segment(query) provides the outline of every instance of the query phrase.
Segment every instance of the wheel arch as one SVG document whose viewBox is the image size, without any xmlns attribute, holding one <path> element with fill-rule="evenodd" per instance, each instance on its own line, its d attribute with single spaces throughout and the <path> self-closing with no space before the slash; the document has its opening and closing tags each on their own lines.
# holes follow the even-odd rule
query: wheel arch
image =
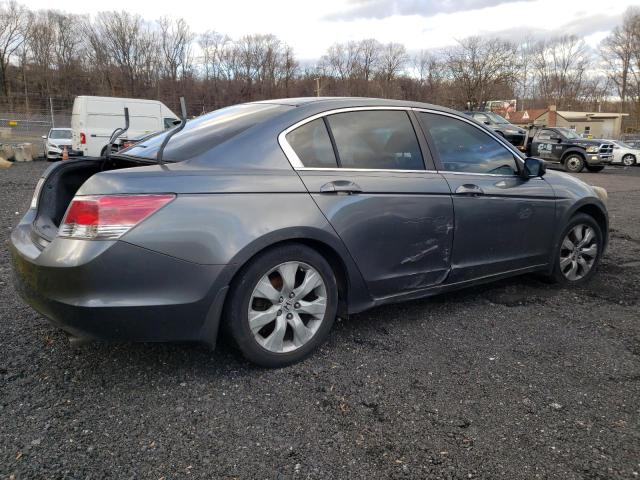
<svg viewBox="0 0 640 480">
<path fill-rule="evenodd" d="M 561 158 L 561 164 L 565 165 L 564 164 L 566 160 L 570 155 L 574 155 L 575 154 L 579 156 L 586 162 L 586 159 L 585 152 L 578 148 L 571 148 L 566 150 L 563 154 Z"/>
<path fill-rule="evenodd" d="M 254 258 L 268 250 L 291 243 L 299 243 L 313 249 L 322 255 L 332 268 L 338 285 L 339 301 L 338 314 L 346 316 L 349 312 L 360 311 L 372 305 L 373 301 L 360 272 L 350 255 L 340 240 L 325 230 L 309 227 L 295 227 L 271 232 L 247 245 L 235 255 L 227 267 L 224 276 L 228 281 L 227 285 L 231 285 L 242 269 L 250 263 Z"/>
</svg>

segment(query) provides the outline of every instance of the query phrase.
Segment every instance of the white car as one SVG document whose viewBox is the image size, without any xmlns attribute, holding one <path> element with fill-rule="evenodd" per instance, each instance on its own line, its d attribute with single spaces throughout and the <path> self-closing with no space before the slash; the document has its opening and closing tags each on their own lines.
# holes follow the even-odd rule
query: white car
<svg viewBox="0 0 640 480">
<path fill-rule="evenodd" d="M 62 159 L 63 151 L 65 145 L 70 156 L 79 154 L 79 152 L 72 151 L 72 132 L 71 128 L 51 128 L 46 136 L 44 134 L 42 137 L 44 141 L 43 152 L 43 156 L 49 161 Z"/>
<path fill-rule="evenodd" d="M 618 140 L 609 140 L 607 141 L 614 144 L 613 156 L 614 155 L 612 162 L 614 164 L 621 164 L 625 166 L 632 166 L 636 164 L 640 161 L 640 149 L 634 147 L 622 141 Z"/>
</svg>

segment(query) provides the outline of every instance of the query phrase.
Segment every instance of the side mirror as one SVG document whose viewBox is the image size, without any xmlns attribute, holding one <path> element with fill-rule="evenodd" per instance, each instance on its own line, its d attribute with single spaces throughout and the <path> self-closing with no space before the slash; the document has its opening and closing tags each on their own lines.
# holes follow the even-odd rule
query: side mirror
<svg viewBox="0 0 640 480">
<path fill-rule="evenodd" d="M 491 125 L 491 122 L 487 121 L 482 122 L 486 125 Z"/>
<path fill-rule="evenodd" d="M 555 136 L 551 136 L 550 139 L 559 143 L 562 140 L 561 137 Z"/>
<path fill-rule="evenodd" d="M 527 157 L 525 160 L 524 167 L 521 175 L 525 178 L 541 177 L 545 174 L 546 170 L 546 166 L 544 161 L 540 159 L 531 157 Z"/>
</svg>

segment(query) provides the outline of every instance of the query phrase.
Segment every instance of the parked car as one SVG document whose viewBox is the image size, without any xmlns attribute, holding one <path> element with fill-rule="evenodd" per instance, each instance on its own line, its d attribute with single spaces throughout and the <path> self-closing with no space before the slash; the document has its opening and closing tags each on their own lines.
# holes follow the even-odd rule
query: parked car
<svg viewBox="0 0 640 480">
<path fill-rule="evenodd" d="M 470 116 L 479 122 L 490 127 L 492 129 L 497 133 L 505 138 L 511 143 L 517 147 L 524 148 L 525 142 L 526 130 L 525 130 L 510 123 L 503 117 L 493 112 L 477 111 L 465 111 L 464 113 Z"/>
<path fill-rule="evenodd" d="M 598 172 L 613 161 L 614 144 L 609 141 L 603 140 L 591 140 L 583 138 L 572 129 L 560 127 L 544 127 L 535 129 L 535 133 L 528 145 L 527 154 L 544 159 L 547 162 L 561 164 L 567 172 L 579 173 L 585 168 L 591 172 Z"/>
<path fill-rule="evenodd" d="M 614 145 L 612 163 L 617 164 L 621 164 L 625 166 L 632 166 L 636 164 L 640 158 L 640 146 L 634 147 L 620 140 L 606 140 Z"/>
<path fill-rule="evenodd" d="M 78 338 L 145 341 L 199 341 L 214 345 L 222 321 L 244 355 L 261 366 L 282 366 L 305 358 L 325 340 L 337 314 L 343 317 L 379 305 L 419 298 L 519 274 L 537 271 L 563 284 L 580 286 L 591 277 L 606 247 L 608 235 L 606 192 L 561 172 L 546 171 L 542 160 L 525 157 L 499 134 L 455 111 L 427 104 L 391 100 L 302 98 L 266 101 L 230 106 L 187 122 L 182 131 L 158 134 L 114 155 L 108 162 L 85 158 L 58 164 L 47 170 L 38 183 L 30 209 L 12 233 L 10 246 L 20 293 L 27 302 L 61 328 Z M 167 163 L 155 163 L 162 144 L 172 133 L 163 155 Z"/>
<path fill-rule="evenodd" d="M 47 135 L 42 135 L 43 143 L 43 156 L 47 161 L 60 160 L 62 157 L 64 148 L 66 147 L 69 156 L 77 156 L 81 154 L 81 152 L 72 149 L 72 132 L 70 128 L 51 128 Z"/>
<path fill-rule="evenodd" d="M 129 108 L 130 126 L 125 136 L 121 141 L 131 138 L 139 138 L 154 132 L 165 130 L 172 127 L 179 121 L 177 116 L 160 101 L 152 100 L 107 97 L 77 96 L 74 101 L 72 115 L 73 149 L 81 151 L 84 156 L 104 156 L 110 136 L 115 129 L 124 126 L 124 108 Z M 118 144 L 112 146 L 112 150 L 117 150 Z"/>
</svg>

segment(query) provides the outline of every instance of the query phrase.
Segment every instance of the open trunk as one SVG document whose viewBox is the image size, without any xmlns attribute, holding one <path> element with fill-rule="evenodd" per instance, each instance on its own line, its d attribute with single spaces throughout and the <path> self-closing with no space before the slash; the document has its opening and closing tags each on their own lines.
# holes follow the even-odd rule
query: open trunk
<svg viewBox="0 0 640 480">
<path fill-rule="evenodd" d="M 103 167 L 103 161 L 96 159 L 80 159 L 61 162 L 51 167 L 47 172 L 41 187 L 37 208 L 36 218 L 33 224 L 34 232 L 40 237 L 48 242 L 52 241 L 56 234 L 69 204 L 78 190 L 90 177 L 99 172 L 139 166 L 147 164 L 138 162 L 123 158 L 113 158 Z"/>
</svg>

